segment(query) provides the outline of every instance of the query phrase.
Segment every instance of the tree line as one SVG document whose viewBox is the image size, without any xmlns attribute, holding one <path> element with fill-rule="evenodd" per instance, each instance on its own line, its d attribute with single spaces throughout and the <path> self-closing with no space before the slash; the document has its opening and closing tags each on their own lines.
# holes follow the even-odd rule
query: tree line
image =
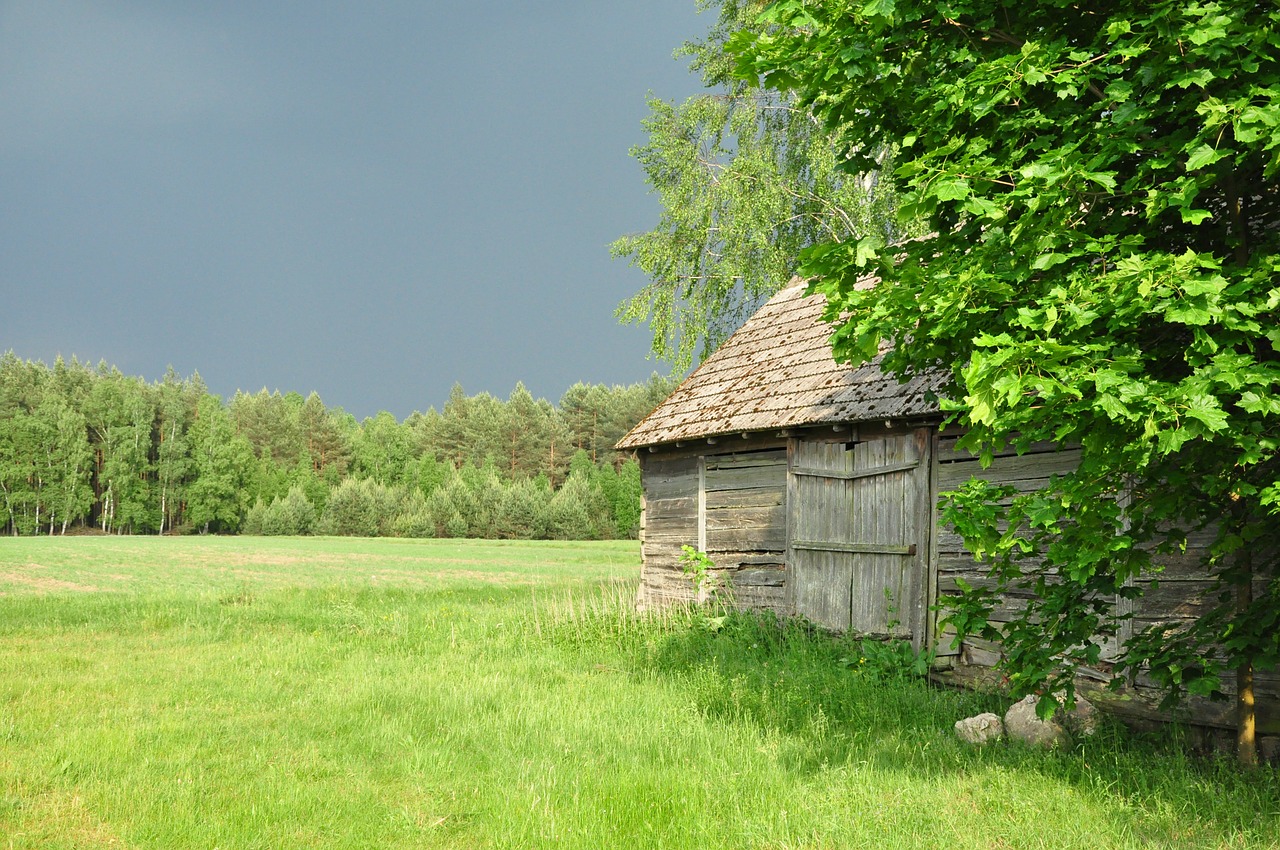
<svg viewBox="0 0 1280 850">
<path fill-rule="evenodd" d="M 330 534 L 584 539 L 635 535 L 639 524 L 640 479 L 637 461 L 612 449 L 614 443 L 674 388 L 674 380 L 658 376 L 630 386 L 574 384 L 555 406 L 518 384 L 505 401 L 486 392 L 469 396 L 456 384 L 442 408 L 415 412 L 401 422 L 386 411 L 360 421 L 339 407 L 327 407 L 316 393 L 238 392 L 227 403 L 208 390 L 198 373 L 183 378 L 170 369 L 159 382 L 125 375 L 112 366 L 57 359 L 52 366 L 8 353 L 0 357 L 0 532 L 13 535 L 56 534 L 82 529 L 121 534 L 205 533 Z"/>
</svg>

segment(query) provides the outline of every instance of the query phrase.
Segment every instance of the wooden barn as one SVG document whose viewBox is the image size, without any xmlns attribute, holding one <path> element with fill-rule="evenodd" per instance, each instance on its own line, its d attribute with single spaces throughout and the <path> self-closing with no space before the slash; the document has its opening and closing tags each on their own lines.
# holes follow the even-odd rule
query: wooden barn
<svg viewBox="0 0 1280 850">
<path fill-rule="evenodd" d="M 917 649 L 934 649 L 938 677 L 965 683 L 989 680 L 1001 647 L 975 639 L 958 646 L 939 630 L 935 604 L 957 590 L 957 579 L 982 584 L 981 570 L 955 533 L 938 524 L 938 494 L 976 476 L 1028 490 L 1077 465 L 1079 451 L 1048 446 L 1020 455 L 1008 452 L 983 470 L 975 456 L 955 449 L 958 434 L 939 430 L 938 376 L 920 376 L 904 384 L 882 372 L 875 361 L 856 368 L 833 361 L 821 296 L 806 296 L 804 283 L 796 281 L 776 295 L 660 405 L 619 442 L 618 448 L 636 451 L 642 466 L 643 493 L 641 607 L 657 607 L 694 598 L 696 590 L 678 562 L 683 544 L 707 552 L 738 605 L 798 615 L 835 630 L 910 640 Z M 1195 552 L 1166 564 L 1157 590 L 1144 595 L 1126 629 L 1196 617 L 1208 583 Z M 1258 674 L 1260 732 L 1280 733 L 1276 674 Z M 1154 691 L 1139 684 L 1109 701 L 1113 709 L 1132 716 L 1156 719 Z M 1234 725 L 1233 703 L 1197 701 L 1191 705 L 1195 722 L 1228 728 Z M 1005 617 L 1020 603 L 1006 598 Z"/>
</svg>

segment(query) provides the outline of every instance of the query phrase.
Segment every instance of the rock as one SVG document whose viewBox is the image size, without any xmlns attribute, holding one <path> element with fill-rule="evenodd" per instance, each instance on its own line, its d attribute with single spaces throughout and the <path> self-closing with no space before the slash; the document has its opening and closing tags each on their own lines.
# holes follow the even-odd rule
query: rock
<svg viewBox="0 0 1280 850">
<path fill-rule="evenodd" d="M 1004 729 L 1003 723 L 999 716 L 993 713 L 984 713 L 976 716 L 957 721 L 954 725 L 957 736 L 963 741 L 973 744 L 982 745 L 998 739 L 1003 735 Z"/>
<path fill-rule="evenodd" d="M 1039 698 L 1031 694 L 1012 706 L 1006 713 L 1004 719 L 1005 732 L 1010 738 L 1038 746 L 1053 747 L 1067 739 L 1067 730 L 1055 720 L 1041 720 L 1035 713 Z"/>
<path fill-rule="evenodd" d="M 1072 735 L 1079 737 L 1086 737 L 1091 736 L 1097 731 L 1099 720 L 1098 712 L 1088 700 L 1077 693 L 1075 707 L 1069 711 L 1061 707 L 1064 698 L 1059 697 L 1060 707 L 1054 716 Z"/>
</svg>

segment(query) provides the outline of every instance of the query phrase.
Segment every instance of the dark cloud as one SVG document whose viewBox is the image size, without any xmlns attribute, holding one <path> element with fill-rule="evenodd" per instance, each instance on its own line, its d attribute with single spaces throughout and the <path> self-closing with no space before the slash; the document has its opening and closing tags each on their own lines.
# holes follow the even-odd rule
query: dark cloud
<svg viewBox="0 0 1280 850">
<path fill-rule="evenodd" d="M 183 11 L 161 2 L 108 4 L 15 0 L 0 6 L 0 108 L 8 126 L 0 138 L 0 177 L 7 192 L 0 213 L 1 348 L 45 361 L 72 354 L 156 379 L 170 363 L 183 373 L 198 369 L 215 393 L 265 387 L 311 392 L 364 417 L 384 408 L 399 416 L 443 402 L 452 383 L 505 395 L 520 379 L 536 394 L 555 398 L 573 381 L 631 382 L 662 366 L 646 360 L 647 330 L 616 325 L 612 308 L 644 282 L 639 273 L 607 258 L 610 239 L 652 225 L 658 211 L 626 149 L 642 141 L 645 93 L 680 100 L 698 88 L 671 50 L 707 28 L 689 0 L 657 4 L 460 2 L 194 4 Z"/>
</svg>

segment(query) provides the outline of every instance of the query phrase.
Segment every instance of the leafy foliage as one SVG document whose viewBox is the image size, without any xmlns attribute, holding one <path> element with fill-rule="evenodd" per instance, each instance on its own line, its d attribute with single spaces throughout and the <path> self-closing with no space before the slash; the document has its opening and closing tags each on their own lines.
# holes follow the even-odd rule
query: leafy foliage
<svg viewBox="0 0 1280 850">
<path fill-rule="evenodd" d="M 328 408 L 315 393 L 239 392 L 226 404 L 208 392 L 198 375 L 182 380 L 171 370 L 155 385 L 110 368 L 57 360 L 52 368 L 7 354 L 0 357 L 0 531 L 16 534 L 64 533 L 72 526 L 96 525 L 105 533 L 205 532 L 292 535 L 325 532 L 348 535 L 451 536 L 526 538 L 635 536 L 639 523 L 640 487 L 637 461 L 613 450 L 613 444 L 673 389 L 673 379 L 658 377 L 628 386 L 574 384 L 556 406 L 517 385 L 506 402 L 486 393 L 468 397 L 458 385 L 441 412 L 414 413 L 401 423 L 386 411 L 360 422 L 340 408 Z M 558 522 L 549 513 L 553 495 L 575 474 L 584 480 L 560 501 Z"/>
<path fill-rule="evenodd" d="M 858 176 L 842 170 L 832 133 L 792 96 L 733 78 L 731 60 L 723 47 L 738 34 L 758 31 L 759 0 L 700 0 L 701 11 L 716 9 L 717 21 L 705 40 L 686 43 L 676 53 L 691 58 L 691 69 L 700 73 L 708 91 L 678 106 L 650 96 L 650 116 L 643 122 L 650 141 L 632 150 L 662 206 L 661 222 L 651 231 L 619 238 L 612 246 L 613 253 L 643 270 L 653 281 L 618 308 L 622 321 L 650 323 L 653 353 L 684 371 L 701 349 L 703 357 L 719 346 L 755 309 L 793 276 L 801 249 L 816 242 L 875 236 L 884 241 L 900 235 L 892 215 L 893 193 L 874 170 Z M 887 161 L 886 147 L 875 152 L 880 165 Z"/>
<path fill-rule="evenodd" d="M 1280 657 L 1276 585 L 1280 495 L 1280 395 L 1277 172 L 1280 158 L 1280 9 L 1257 2 L 1043 3 L 780 0 L 764 16 L 771 29 L 735 36 L 741 74 L 794 94 L 836 134 L 851 172 L 876 167 L 873 151 L 893 147 L 902 214 L 926 219 L 930 235 L 890 246 L 877 234 L 814 246 L 801 267 L 828 299 L 830 318 L 843 320 L 833 339 L 838 357 L 862 362 L 891 342 L 883 365 L 900 376 L 940 367 L 951 375 L 948 411 L 970 429 L 964 444 L 980 452 L 1043 441 L 1081 445 L 1082 464 L 1041 491 L 1014 495 L 974 484 L 953 496 L 946 515 L 989 569 L 993 588 L 971 590 L 952 621 L 964 633 L 996 634 L 986 622 L 994 593 L 1021 587 L 1032 602 L 1001 634 L 1017 691 L 1070 688 L 1072 667 L 1100 659 L 1098 638 L 1118 630 L 1116 604 L 1198 531 L 1214 536 L 1206 566 L 1217 582 L 1204 617 L 1178 626 L 1156 622 L 1127 642 L 1120 670 L 1146 669 L 1172 694 L 1217 692 L 1223 670 L 1275 666 Z M 857 285 L 874 273 L 875 287 Z"/>
</svg>

